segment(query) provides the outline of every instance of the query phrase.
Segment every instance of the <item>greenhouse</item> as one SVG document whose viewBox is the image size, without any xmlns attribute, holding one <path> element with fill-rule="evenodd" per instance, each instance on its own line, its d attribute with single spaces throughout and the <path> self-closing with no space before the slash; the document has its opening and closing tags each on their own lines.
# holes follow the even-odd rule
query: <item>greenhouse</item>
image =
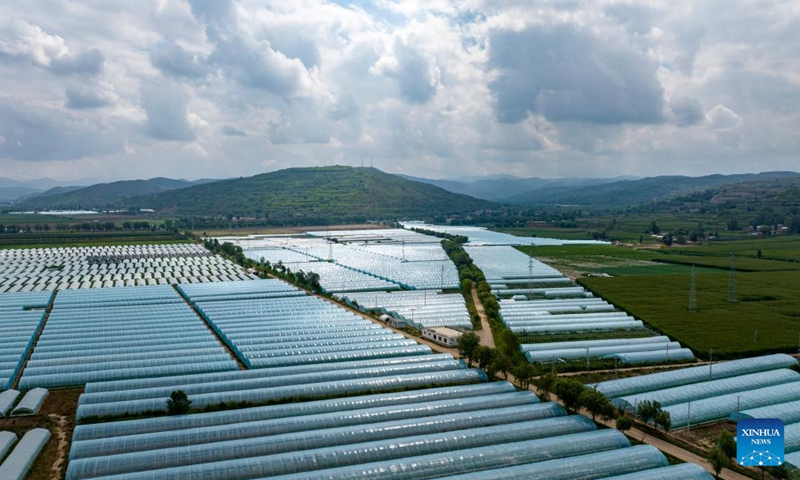
<svg viewBox="0 0 800 480">
<path fill-rule="evenodd" d="M 56 296 L 52 311 L 20 380 L 20 388 L 46 387 L 50 388 L 80 385 L 94 381 L 189 373 L 237 370 L 236 363 L 205 325 L 172 287 L 165 286 L 59 291 Z"/>
<path fill-rule="evenodd" d="M 402 292 L 371 292 L 367 293 L 347 292 L 338 295 L 343 301 L 364 311 L 373 310 L 388 314 L 394 318 L 403 319 L 419 330 L 426 327 L 449 326 L 454 327 L 473 328 L 463 296 L 459 294 L 445 294 L 429 291 L 404 291 Z"/>
<path fill-rule="evenodd" d="M 17 441 L 17 435 L 11 432 L 5 431 L 0 431 L 0 463 L 4 459 L 6 455 Z"/>
<path fill-rule="evenodd" d="M 215 442 L 213 434 L 206 442 L 190 446 L 169 448 L 168 452 L 156 449 L 83 459 L 71 459 L 69 478 L 83 478 L 80 472 L 89 472 L 93 477 L 134 472 L 144 469 L 155 470 L 240 459 L 246 462 L 248 458 L 284 455 L 302 464 L 312 460 L 317 449 L 342 448 L 353 448 L 373 442 L 387 442 L 385 449 L 378 443 L 362 450 L 377 460 L 381 459 L 379 451 L 393 448 L 401 457 L 405 448 L 413 452 L 411 445 L 446 443 L 459 436 L 474 438 L 482 434 L 486 441 L 497 441 L 497 433 L 506 430 L 513 424 L 514 432 L 506 435 L 526 440 L 595 431 L 595 425 L 585 417 L 577 416 L 538 420 L 529 420 L 536 417 L 535 413 L 528 415 L 529 408 L 523 406 L 486 411 L 470 412 L 357 426 L 349 426 L 273 435 L 266 431 L 263 436 Z M 582 443 L 583 451 L 597 451 L 604 447 L 599 438 L 570 439 L 573 444 Z M 563 450 L 566 443 L 550 438 L 550 450 L 546 453 L 539 448 L 540 454 L 551 455 L 559 447 Z M 404 439 L 402 443 L 390 444 L 393 439 Z M 318 461 L 325 462 L 325 458 L 321 456 Z M 536 455 L 534 450 L 527 455 Z"/>
<path fill-rule="evenodd" d="M 129 245 L 53 248 L 9 249 L 0 252 L 0 292 L 11 292 L 28 291 L 48 293 L 56 289 L 63 291 L 71 289 L 92 289 L 108 287 L 163 285 L 216 281 L 245 280 L 255 278 L 234 263 L 214 255 L 199 245 L 190 244 L 158 245 Z M 58 264 L 58 270 L 47 267 Z"/>
<path fill-rule="evenodd" d="M 784 462 L 787 466 L 791 467 L 796 470 L 800 470 L 800 452 L 793 452 L 785 455 Z"/>
<path fill-rule="evenodd" d="M 0 417 L 6 416 L 10 413 L 12 408 L 16 402 L 20 394 L 20 391 L 10 389 L 0 392 Z"/>
<path fill-rule="evenodd" d="M 620 364 L 640 364 L 661 363 L 682 361 L 685 362 L 693 361 L 695 358 L 694 354 L 689 348 L 680 348 L 673 350 L 644 351 L 625 353 L 618 353 L 604 356 L 603 359 L 612 359 L 616 358 Z"/>
<path fill-rule="evenodd" d="M 342 370 L 326 370 L 294 375 L 272 376 L 270 371 L 262 370 L 244 371 L 243 374 L 262 373 L 257 377 L 250 375 L 238 375 L 239 371 L 230 373 L 227 379 L 212 381 L 205 379 L 199 383 L 181 385 L 180 389 L 190 395 L 284 386 L 289 385 L 307 385 L 316 383 L 329 382 L 358 378 L 381 377 L 392 375 L 465 369 L 466 365 L 462 360 L 444 360 L 419 363 L 404 363 L 396 365 L 384 365 L 366 368 Z M 81 404 L 122 402 L 141 399 L 154 398 L 166 399 L 177 386 L 174 385 L 160 387 L 144 388 L 82 394 L 80 398 Z"/>
<path fill-rule="evenodd" d="M 367 377 L 341 381 L 325 382 L 307 385 L 289 385 L 277 387 L 212 393 L 195 395 L 191 398 L 193 408 L 200 408 L 230 402 L 247 402 L 255 404 L 263 404 L 288 399 L 309 399 L 381 391 L 388 391 L 409 388 L 419 388 L 425 386 L 443 386 L 484 382 L 488 379 L 483 371 L 471 369 L 458 369 L 460 370 L 439 371 L 380 377 Z M 79 403 L 76 416 L 78 420 L 91 417 L 166 411 L 166 398 L 161 398 L 105 403 L 87 404 Z"/>
<path fill-rule="evenodd" d="M 800 423 L 800 400 L 792 402 L 782 403 L 752 409 L 742 410 L 737 417 L 741 418 L 776 418 L 782 420 L 786 425 L 794 423 Z M 735 421 L 739 420 L 734 416 L 731 420 Z"/>
<path fill-rule="evenodd" d="M 800 381 L 800 374 L 790 369 L 780 369 L 770 371 L 750 374 L 691 384 L 689 385 L 645 392 L 633 395 L 613 398 L 612 403 L 617 407 L 632 411 L 635 405 L 643 400 L 658 401 L 662 406 L 666 406 L 720 396 L 728 394 L 773 386 L 779 386 Z"/>
<path fill-rule="evenodd" d="M 664 408 L 665 411 L 669 411 L 672 419 L 672 430 L 690 425 L 698 425 L 727 419 L 743 410 L 800 400 L 800 382 L 792 382 L 779 387 L 773 386 L 748 390 L 684 403 L 675 404 Z"/>
<path fill-rule="evenodd" d="M 713 476 L 699 465 L 691 463 L 683 463 L 665 467 L 642 471 L 618 476 L 608 477 L 601 480 L 713 480 Z"/>
<path fill-rule="evenodd" d="M 644 329 L 644 324 L 640 320 L 632 320 L 625 321 L 596 322 L 588 321 L 581 323 L 549 323 L 532 326 L 512 326 L 508 328 L 515 333 L 523 335 L 529 334 L 546 333 L 583 332 L 598 331 L 623 330 Z"/>
<path fill-rule="evenodd" d="M 658 449 L 649 445 L 642 445 L 627 448 L 623 448 L 609 452 L 603 452 L 577 456 L 562 460 L 558 459 L 503 468 L 487 471 L 440 477 L 441 480 L 527 480 L 533 479 L 562 480 L 588 480 L 631 473 L 642 472 L 652 469 L 662 468 L 668 466 L 668 461 Z"/>
<path fill-rule="evenodd" d="M 426 405 L 449 400 L 463 401 L 480 397 L 486 397 L 491 401 L 495 396 L 518 392 L 508 381 L 479 384 L 441 387 L 410 391 L 347 397 L 297 403 L 257 407 L 173 417 L 166 417 L 84 425 L 77 425 L 73 434 L 73 442 L 77 441 L 182 430 L 282 418 L 323 414 L 341 412 L 343 416 L 347 411 L 357 416 L 362 410 L 415 404 L 424 410 Z M 554 409 L 551 416 L 565 415 L 563 408 L 555 404 L 546 404 Z"/>
<path fill-rule="evenodd" d="M 52 303 L 53 292 L 29 292 L 27 293 L 8 293 L 0 294 L 0 390 L 11 388 L 21 368 L 33 345 L 36 332 L 40 329 L 45 317 L 45 309 Z"/>
<path fill-rule="evenodd" d="M 670 341 L 668 337 L 664 336 L 651 336 L 653 337 L 635 338 L 628 338 L 597 340 L 573 341 L 526 344 L 521 345 L 522 352 L 536 352 L 561 349 L 603 347 L 608 346 L 629 345 L 649 343 L 666 343 Z"/>
<path fill-rule="evenodd" d="M 7 480 L 23 480 L 27 475 L 36 459 L 44 448 L 50 436 L 50 432 L 45 429 L 37 428 L 26 432 L 26 433 L 0 466 L 0 479 Z"/>
<path fill-rule="evenodd" d="M 28 415 L 37 414 L 49 394 L 48 390 L 41 388 L 35 388 L 28 391 L 22 399 L 12 411 L 10 416 Z"/>
<path fill-rule="evenodd" d="M 672 387 L 680 386 L 707 381 L 711 379 L 719 379 L 733 377 L 751 373 L 764 372 L 784 368 L 788 368 L 798 364 L 797 360 L 786 354 L 773 354 L 764 356 L 718 363 L 711 366 L 701 366 L 627 378 L 605 381 L 592 386 L 609 398 L 613 398 Z"/>
<path fill-rule="evenodd" d="M 554 403 L 539 404 L 536 396 L 528 392 L 512 392 L 495 395 L 484 395 L 472 398 L 459 398 L 435 401 L 427 404 L 411 403 L 354 410 L 303 415 L 304 411 L 300 408 L 297 416 L 259 419 L 258 415 L 247 417 L 247 421 L 238 421 L 242 417 L 226 416 L 231 423 L 220 424 L 218 416 L 208 417 L 199 414 L 194 427 L 177 430 L 117 436 L 99 439 L 75 440 L 70 453 L 71 459 L 101 456 L 225 441 L 326 429 L 412 419 L 420 419 L 465 412 L 485 412 L 494 408 L 525 407 L 523 415 L 530 420 L 551 418 L 565 415 L 564 410 Z M 269 411 L 275 416 L 275 410 L 262 410 L 266 415 Z M 202 426 L 205 419 L 209 426 Z"/>
<path fill-rule="evenodd" d="M 633 352 L 656 351 L 665 350 L 664 356 L 669 357 L 669 351 L 675 352 L 681 349 L 681 345 L 676 342 L 658 342 L 656 343 L 638 343 L 630 345 L 620 345 L 577 348 L 568 348 L 538 351 L 529 351 L 524 354 L 529 362 L 549 362 L 553 359 L 562 360 L 568 360 L 593 357 L 601 357 L 608 355 Z"/>
</svg>

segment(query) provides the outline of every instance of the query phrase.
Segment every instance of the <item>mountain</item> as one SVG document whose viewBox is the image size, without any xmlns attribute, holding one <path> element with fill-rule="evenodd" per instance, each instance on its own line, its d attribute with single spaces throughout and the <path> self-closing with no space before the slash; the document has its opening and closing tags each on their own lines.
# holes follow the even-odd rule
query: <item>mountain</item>
<svg viewBox="0 0 800 480">
<path fill-rule="evenodd" d="M 193 182 L 159 177 L 147 180 L 131 180 L 97 184 L 86 187 L 55 187 L 45 192 L 27 198 L 19 203 L 19 207 L 27 210 L 40 209 L 67 209 L 116 207 L 127 198 L 179 189 L 210 181 L 208 180 L 200 180 Z"/>
<path fill-rule="evenodd" d="M 372 168 L 339 166 L 330 167 L 293 168 L 247 177 L 226 180 L 130 199 L 130 206 L 191 215 L 226 215 L 267 217 L 279 221 L 291 222 L 348 221 L 371 219 L 426 217 L 465 213 L 496 207 L 491 202 L 453 193 L 431 185 L 413 181 Z"/>
<path fill-rule="evenodd" d="M 800 177 L 800 174 L 793 172 L 766 172 L 757 174 L 713 175 L 698 177 L 676 176 L 664 176 L 650 177 L 638 180 L 626 180 L 598 185 L 583 186 L 550 187 L 530 191 L 508 198 L 509 203 L 528 205 L 560 205 L 587 206 L 607 208 L 623 208 L 650 203 L 726 185 L 774 179 Z"/>
<path fill-rule="evenodd" d="M 498 175 L 486 177 L 463 177 L 459 179 L 429 179 L 402 175 L 403 177 L 411 180 L 434 185 L 449 191 L 492 201 L 503 202 L 512 197 L 541 189 L 552 187 L 596 185 L 618 181 L 620 177 L 611 179 L 593 178 L 568 178 L 560 179 L 524 178 L 502 175 Z"/>
</svg>

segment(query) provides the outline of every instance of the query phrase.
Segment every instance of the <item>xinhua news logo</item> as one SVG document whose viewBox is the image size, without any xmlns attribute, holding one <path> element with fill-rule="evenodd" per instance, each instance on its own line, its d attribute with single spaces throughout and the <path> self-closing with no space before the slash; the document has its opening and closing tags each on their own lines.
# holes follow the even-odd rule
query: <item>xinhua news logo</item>
<svg viewBox="0 0 800 480">
<path fill-rule="evenodd" d="M 743 419 L 738 422 L 737 429 L 737 459 L 740 466 L 779 466 L 783 464 L 784 450 L 784 423 L 778 419 Z"/>
</svg>

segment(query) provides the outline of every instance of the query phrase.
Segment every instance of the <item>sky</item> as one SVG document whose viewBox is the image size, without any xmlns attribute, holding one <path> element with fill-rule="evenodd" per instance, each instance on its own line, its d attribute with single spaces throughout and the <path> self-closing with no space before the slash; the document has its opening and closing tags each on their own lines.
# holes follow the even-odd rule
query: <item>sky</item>
<svg viewBox="0 0 800 480">
<path fill-rule="evenodd" d="M 291 167 L 371 164 L 387 172 L 435 178 L 506 174 L 527 177 L 601 177 L 671 174 L 694 175 L 800 169 L 800 2 L 789 0 L 634 0 L 404 0 L 349 1 L 279 0 L 14 0 L 0 3 L 0 177 L 115 180 L 163 176 L 188 179 L 244 176 Z"/>
</svg>

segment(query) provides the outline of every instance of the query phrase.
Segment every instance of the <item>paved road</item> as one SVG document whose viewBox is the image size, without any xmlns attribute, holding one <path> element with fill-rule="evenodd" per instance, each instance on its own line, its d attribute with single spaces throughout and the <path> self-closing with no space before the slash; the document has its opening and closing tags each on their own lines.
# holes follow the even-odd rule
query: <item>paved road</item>
<svg viewBox="0 0 800 480">
<path fill-rule="evenodd" d="M 486 315 L 482 304 L 477 294 L 476 286 L 473 284 L 471 293 L 477 312 L 479 315 L 481 320 L 482 330 L 474 332 L 481 338 L 481 344 L 495 349 L 495 344 L 490 324 Z"/>
</svg>

